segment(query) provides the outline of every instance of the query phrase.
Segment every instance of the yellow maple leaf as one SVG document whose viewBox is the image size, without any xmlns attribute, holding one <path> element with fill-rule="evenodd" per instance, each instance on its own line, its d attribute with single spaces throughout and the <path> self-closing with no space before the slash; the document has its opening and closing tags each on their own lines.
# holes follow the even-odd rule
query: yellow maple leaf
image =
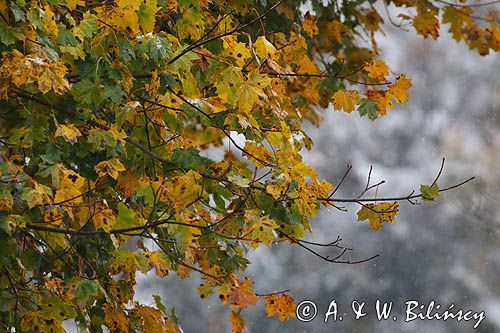
<svg viewBox="0 0 500 333">
<path fill-rule="evenodd" d="M 266 302 L 265 305 L 268 317 L 270 317 L 274 315 L 278 315 L 278 317 L 281 321 L 288 320 L 290 316 L 295 318 L 296 306 L 294 302 L 294 298 L 288 295 L 284 294 L 281 295 L 277 294 L 273 294 L 271 295 L 267 295 L 264 297 Z"/>
<path fill-rule="evenodd" d="M 167 276 L 168 275 L 168 271 L 171 267 L 170 263 L 170 259 L 163 251 L 159 250 L 149 254 L 148 263 L 149 266 L 155 268 L 156 275 L 162 278 Z"/>
<path fill-rule="evenodd" d="M 65 140 L 71 144 L 73 144 L 77 142 L 77 137 L 82 136 L 82 134 L 79 130 L 74 124 L 62 125 L 57 124 L 57 129 L 55 133 L 54 138 L 62 136 Z"/>
<path fill-rule="evenodd" d="M 193 6 L 187 9 L 183 14 L 182 18 L 178 20 L 176 25 L 179 36 L 183 39 L 189 37 L 196 40 L 202 37 L 203 31 L 203 27 L 206 21 L 206 17 L 204 16 L 204 12 L 199 10 Z"/>
<path fill-rule="evenodd" d="M 127 172 L 121 173 L 117 179 L 118 183 L 117 182 L 118 189 L 120 189 L 123 196 L 127 198 L 131 196 L 136 190 L 139 186 L 140 185 L 140 181 L 132 172 L 128 171 Z"/>
<path fill-rule="evenodd" d="M 125 138 L 127 137 L 127 134 L 123 131 L 120 130 L 117 124 L 113 124 L 108 131 L 113 137 L 117 142 L 119 142 L 123 143 Z"/>
<path fill-rule="evenodd" d="M 242 316 L 239 311 L 237 312 L 233 310 L 230 312 L 229 321 L 232 326 L 232 332 L 235 333 L 242 333 L 245 327 L 245 322 Z"/>
<path fill-rule="evenodd" d="M 317 176 L 317 172 L 310 166 L 303 162 L 298 162 L 300 163 L 295 164 L 290 172 L 290 179 L 296 181 L 299 186 L 300 187 L 304 186 L 306 182 L 306 177 L 309 177 L 315 183 L 319 182 L 318 181 Z"/>
<path fill-rule="evenodd" d="M 194 200 L 199 196 L 202 189 L 201 185 L 197 183 L 201 176 L 196 172 L 190 169 L 186 174 L 182 176 L 178 176 L 174 178 L 172 186 L 168 189 L 177 211 L 179 211 L 185 208 L 185 206 Z"/>
<path fill-rule="evenodd" d="M 79 174 L 72 170 L 66 168 L 61 165 L 63 164 L 57 164 L 60 169 L 60 175 L 59 179 L 60 187 L 64 187 L 81 188 L 85 183 L 85 178 L 81 177 Z"/>
<path fill-rule="evenodd" d="M 349 113 L 353 111 L 360 100 L 360 96 L 358 90 L 340 90 L 335 92 L 333 96 L 333 104 L 336 111 L 341 109 L 345 112 Z"/>
<path fill-rule="evenodd" d="M 201 299 L 205 299 L 208 295 L 212 294 L 213 290 L 212 291 L 212 286 L 211 286 L 207 284 L 200 284 L 200 285 L 197 289 Z"/>
<path fill-rule="evenodd" d="M 268 76 L 258 73 L 258 71 L 252 71 L 249 75 L 248 79 L 241 84 L 236 94 L 236 99 L 238 102 L 239 109 L 244 113 L 249 113 L 252 109 L 254 105 L 263 105 L 266 100 L 267 100 L 267 96 L 263 89 L 270 85 L 271 80 Z"/>
<path fill-rule="evenodd" d="M 56 333 L 64 333 L 65 331 L 62 324 L 62 321 L 55 317 L 54 314 L 42 310 L 32 311 L 26 313 L 22 318 L 20 325 L 22 331 L 30 331 L 35 327 L 39 327 L 38 332 L 43 333 L 47 333 L 51 332 Z"/>
<path fill-rule="evenodd" d="M 266 192 L 272 195 L 274 199 L 278 199 L 281 195 L 284 189 L 282 189 L 282 187 L 275 183 L 271 183 L 266 186 Z"/>
<path fill-rule="evenodd" d="M 49 32 L 54 35 L 58 35 L 58 27 L 55 18 L 55 14 L 50 5 L 46 4 L 48 5 L 43 6 L 43 10 L 41 6 L 39 9 L 40 17 L 41 17 L 45 28 L 47 32 Z"/>
<path fill-rule="evenodd" d="M 136 10 L 131 9 L 125 10 L 121 9 L 121 18 L 117 20 L 113 20 L 113 24 L 114 22 L 120 29 L 125 30 L 130 29 L 131 32 L 132 30 L 132 34 L 136 35 L 140 33 L 140 28 L 139 19 Z"/>
<path fill-rule="evenodd" d="M 117 329 L 124 333 L 130 332 L 129 323 L 126 316 L 123 311 L 114 306 L 110 304 L 104 304 L 103 308 L 105 315 L 105 324 L 108 328 L 111 333 Z"/>
<path fill-rule="evenodd" d="M 312 15 L 308 12 L 305 13 L 303 23 L 302 21 L 302 26 L 305 32 L 311 37 L 315 35 L 319 34 L 319 30 L 316 24 L 316 16 Z"/>
<path fill-rule="evenodd" d="M 272 162 L 272 156 L 265 146 L 261 144 L 258 144 L 252 141 L 246 141 L 244 148 L 245 152 L 244 153 L 248 159 L 255 163 L 258 168 L 262 168 L 267 164 Z"/>
<path fill-rule="evenodd" d="M 4 15 L 3 16 L 3 17 L 8 18 L 9 16 L 9 11 L 8 7 L 7 0 L 0 0 L 0 14 Z"/>
<path fill-rule="evenodd" d="M 422 35 L 425 39 L 430 35 L 433 39 L 437 39 L 439 35 L 439 21 L 432 10 L 431 12 L 419 13 L 413 20 L 413 25 L 418 33 Z"/>
<path fill-rule="evenodd" d="M 59 62 L 52 62 L 51 64 L 40 70 L 38 77 L 38 87 L 41 92 L 45 94 L 50 90 L 54 91 L 57 94 L 61 95 L 66 92 L 69 88 L 69 84 L 65 77 L 67 69 L 63 63 Z"/>
<path fill-rule="evenodd" d="M 382 227 L 383 223 L 390 223 L 394 222 L 399 206 L 399 202 L 385 202 L 377 204 L 367 204 L 363 206 L 357 214 L 358 218 L 358 221 L 368 220 L 371 228 L 375 231 L 377 231 Z"/>
<path fill-rule="evenodd" d="M 338 42 L 339 44 L 342 40 L 343 36 L 349 34 L 350 30 L 343 24 L 339 21 L 337 20 L 333 20 L 326 23 L 325 36 Z"/>
<path fill-rule="evenodd" d="M 412 87 L 411 80 L 407 78 L 405 74 L 403 74 L 398 77 L 393 85 L 389 86 L 389 87 L 386 93 L 388 98 L 392 98 L 398 103 L 406 103 L 408 100 L 408 94 L 407 90 L 411 87 Z"/>
<path fill-rule="evenodd" d="M 95 169 L 97 173 L 100 177 L 102 177 L 107 174 L 114 179 L 118 179 L 119 172 L 123 171 L 127 170 L 126 169 L 120 161 L 120 160 L 115 158 L 115 159 L 103 161 L 99 163 L 95 166 Z"/>
<path fill-rule="evenodd" d="M 316 184 L 307 183 L 298 190 L 295 190 L 295 195 L 299 198 L 295 201 L 299 210 L 302 214 L 307 215 L 314 217 L 318 211 L 319 207 L 317 198 L 320 193 Z"/>
<path fill-rule="evenodd" d="M 139 317 L 138 324 L 138 328 L 140 332 L 157 333 L 165 333 L 164 321 L 162 313 L 157 309 L 152 307 L 140 305 L 136 305 L 134 309 L 130 311 Z"/>
<path fill-rule="evenodd" d="M 103 228 L 102 229 L 107 232 L 110 232 L 111 229 L 116 220 L 116 217 L 112 210 L 108 208 L 104 209 L 103 209 L 92 215 L 92 219 L 94 227 L 97 229 Z"/>
<path fill-rule="evenodd" d="M 302 74 L 306 73 L 307 74 L 316 74 L 320 72 L 319 68 L 318 67 L 314 62 L 308 55 L 304 53 L 300 57 L 297 62 L 297 65 L 298 63 L 300 69 L 300 73 Z"/>
<path fill-rule="evenodd" d="M 384 61 L 380 60 L 376 60 L 370 63 L 365 63 L 365 65 L 363 68 L 368 74 L 369 77 L 373 79 L 382 79 L 389 74 L 389 71 L 387 66 Z"/>
<path fill-rule="evenodd" d="M 246 229 L 245 232 L 248 233 L 251 238 L 256 241 L 261 242 L 269 246 L 271 245 L 273 240 L 278 237 L 278 236 L 275 230 L 278 226 L 276 222 L 268 216 L 264 216 L 259 219 Z M 255 247 L 259 245 L 254 242 Z M 246 219 L 248 214 L 245 214 Z M 254 212 L 248 211 L 252 214 Z"/>
<path fill-rule="evenodd" d="M 237 91 L 240 86 L 244 81 L 243 75 L 241 74 L 241 70 L 235 66 L 230 65 L 218 73 L 214 84 L 217 89 L 218 96 L 219 96 L 222 102 L 227 102 L 232 104 L 235 100 L 235 96 Z"/>
<path fill-rule="evenodd" d="M 265 59 L 269 56 L 270 58 L 275 59 L 279 56 L 278 52 L 272 43 L 271 43 L 267 40 L 265 36 L 259 36 L 256 41 L 253 45 L 255 48 L 257 54 L 261 59 Z"/>
<path fill-rule="evenodd" d="M 130 10 L 138 10 L 143 0 L 117 0 L 116 3 L 120 8 Z"/>
<path fill-rule="evenodd" d="M 81 0 L 66 0 L 65 3 L 66 3 L 66 7 L 72 11 L 76 9 L 77 6 L 85 6 L 85 1 Z"/>
<path fill-rule="evenodd" d="M 85 179 L 77 173 L 72 170 L 67 169 L 63 167 L 59 164 L 60 171 L 59 178 L 59 188 L 56 192 L 54 198 L 54 202 L 71 201 L 72 204 L 77 204 L 83 202 L 81 195 L 83 187 L 85 183 Z"/>
<path fill-rule="evenodd" d="M 228 56 L 236 60 L 236 64 L 240 67 L 244 66 L 248 58 L 252 57 L 249 49 L 248 48 L 246 43 L 238 42 L 235 36 L 226 36 L 222 38 L 224 50 L 223 55 Z"/>
</svg>

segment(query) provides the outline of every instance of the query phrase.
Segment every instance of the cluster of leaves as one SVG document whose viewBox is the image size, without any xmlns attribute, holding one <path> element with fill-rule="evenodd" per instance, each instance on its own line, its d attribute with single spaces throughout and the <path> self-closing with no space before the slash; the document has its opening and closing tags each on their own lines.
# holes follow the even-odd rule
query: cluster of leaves
<svg viewBox="0 0 500 333">
<path fill-rule="evenodd" d="M 197 272 L 205 279 L 199 290 L 201 298 L 217 291 L 223 304 L 231 306 L 230 320 L 236 333 L 244 329 L 243 311 L 263 297 L 268 315 L 284 320 L 295 314 L 294 299 L 286 293 L 256 294 L 250 279 L 239 276 L 249 263 L 245 256 L 249 249 L 286 241 L 306 248 L 303 238 L 311 228 L 309 221 L 321 207 L 341 202 L 361 203 L 359 199 L 336 198 L 332 183 L 317 177 L 317 172 L 303 161 L 300 151 L 313 145 L 301 126 L 305 119 L 320 124 L 319 108 L 333 104 L 334 110 L 354 111 L 373 120 L 386 114 L 394 103 L 406 103 L 411 82 L 405 74 L 394 75 L 378 56 L 374 35 L 384 21 L 371 0 L 359 2 L 313 1 L 314 14 L 301 12 L 301 1 L 201 1 L 121 0 L 109 1 L 57 0 L 0 0 L 0 272 L 0 327 L 9 331 L 62 332 L 62 321 L 72 318 L 84 332 L 117 331 L 180 332 L 175 312 L 167 309 L 156 295 L 154 308 L 134 302 L 135 273 L 153 271 L 162 278 L 173 272 L 183 279 Z M 443 23 L 450 23 L 452 35 L 484 54 L 499 47 L 499 30 L 491 15 L 477 18 L 474 8 L 463 5 L 400 0 L 386 2 L 409 12 L 400 18 L 410 21 L 421 35 L 437 38 L 440 14 Z M 368 219 L 373 229 L 378 230 L 384 222 L 393 222 L 399 204 L 389 201 L 378 204 L 362 204 L 359 220 Z M 201 153 L 211 147 L 224 148 L 226 154 L 217 161 Z M 422 190 L 421 199 L 434 200 L 440 191 L 435 184 Z M 242 145 L 234 138 L 237 133 L 245 140 Z"/>
</svg>

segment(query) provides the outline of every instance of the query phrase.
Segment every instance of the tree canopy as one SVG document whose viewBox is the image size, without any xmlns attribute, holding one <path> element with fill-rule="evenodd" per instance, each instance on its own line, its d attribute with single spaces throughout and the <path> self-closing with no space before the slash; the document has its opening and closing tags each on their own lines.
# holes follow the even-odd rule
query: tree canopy
<svg viewBox="0 0 500 333">
<path fill-rule="evenodd" d="M 407 102 L 411 81 L 405 73 L 394 73 L 380 57 L 376 38 L 387 23 L 404 30 L 414 30 L 424 38 L 437 39 L 444 30 L 482 56 L 500 49 L 499 13 L 489 10 L 498 1 L 484 2 L 408 0 L 366 1 L 290 1 L 92 0 L 0 0 L 0 328 L 17 332 L 63 332 L 63 320 L 74 320 L 82 332 L 102 332 L 105 326 L 110 332 L 179 332 L 183 320 L 176 317 L 173 304 L 165 304 L 155 295 L 155 306 L 140 304 L 133 299 L 137 272 L 153 272 L 161 278 L 173 273 L 183 279 L 199 273 L 204 281 L 198 289 L 201 299 L 214 292 L 230 309 L 229 320 L 235 333 L 244 331 L 244 310 L 262 299 L 268 315 L 286 320 L 295 315 L 294 299 L 286 289 L 262 295 L 244 275 L 249 250 L 284 242 L 297 246 L 330 263 L 360 263 L 372 258 L 351 258 L 339 239 L 324 245 L 303 239 L 313 230 L 310 221 L 323 205 L 346 211 L 346 204 L 359 205 L 358 221 L 367 221 L 374 231 L 394 221 L 400 204 L 436 200 L 440 192 L 458 187 L 468 181 L 442 188 L 437 184 L 444 165 L 444 159 L 434 181 L 409 194 L 378 198 L 373 193 L 382 183 L 371 184 L 370 177 L 358 197 L 344 198 L 336 194 L 344 179 L 320 180 L 317 173 L 300 154 L 314 145 L 302 127 L 305 120 L 319 126 L 322 110 L 332 105 L 334 110 L 358 114 L 373 120 L 387 115 L 398 104 Z M 209 148 L 224 152 L 218 159 L 208 157 Z M 335 254 L 322 255 L 324 247 Z"/>
</svg>

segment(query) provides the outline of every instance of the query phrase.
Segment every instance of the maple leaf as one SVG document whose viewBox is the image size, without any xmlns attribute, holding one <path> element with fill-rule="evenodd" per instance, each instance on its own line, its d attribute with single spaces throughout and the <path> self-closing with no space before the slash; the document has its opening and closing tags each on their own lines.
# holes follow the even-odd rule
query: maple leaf
<svg viewBox="0 0 500 333">
<path fill-rule="evenodd" d="M 72 204 L 78 204 L 83 202 L 81 195 L 82 192 L 80 188 L 71 186 L 66 186 L 62 185 L 56 192 L 54 197 L 54 201 L 55 203 L 71 201 Z"/>
<path fill-rule="evenodd" d="M 78 128 L 76 128 L 76 126 L 72 124 L 66 125 L 61 125 L 57 124 L 57 129 L 54 135 L 54 138 L 61 136 L 68 142 L 71 144 L 73 144 L 77 142 L 77 137 L 81 136 L 82 135 Z"/>
<path fill-rule="evenodd" d="M 243 281 L 236 278 L 234 279 L 234 283 L 230 289 L 228 296 L 228 301 L 232 307 L 237 307 L 242 309 L 246 309 L 250 305 L 255 305 L 257 301 L 256 296 L 254 292 L 251 280 L 247 276 Z"/>
<path fill-rule="evenodd" d="M 280 295 L 278 294 L 267 295 L 264 297 L 266 302 L 265 305 L 267 312 L 268 318 L 274 315 L 278 315 L 278 318 L 282 321 L 288 320 L 290 316 L 291 317 L 296 317 L 296 306 L 294 302 L 294 298 L 284 293 Z"/>
<path fill-rule="evenodd" d="M 368 204 L 364 205 L 357 213 L 358 221 L 368 220 L 371 228 L 375 231 L 377 231 L 382 227 L 383 223 L 390 223 L 394 222 L 399 207 L 399 203 L 395 202 L 383 202 L 385 203 L 373 204 Z"/>
<path fill-rule="evenodd" d="M 269 246 L 271 245 L 273 240 L 278 236 L 275 230 L 278 226 L 274 220 L 269 218 L 268 216 L 264 216 L 255 221 L 250 227 L 245 230 L 245 232 L 250 234 L 250 235 L 253 240 L 261 242 Z M 252 219 L 252 217 L 246 215 L 248 219 Z M 254 214 L 252 211 L 248 214 Z"/>
<path fill-rule="evenodd" d="M 302 26 L 305 32 L 311 37 L 315 36 L 315 35 L 319 34 L 319 30 L 316 24 L 316 16 L 312 15 L 307 11 L 304 16 L 304 19 L 302 23 Z"/>
<path fill-rule="evenodd" d="M 389 86 L 389 87 L 386 94 L 388 98 L 392 98 L 398 103 L 406 103 L 408 100 L 408 94 L 407 90 L 411 87 L 412 87 L 411 80 L 408 79 L 405 74 L 401 74 L 403 75 L 398 76 L 394 84 Z"/>
<path fill-rule="evenodd" d="M 118 142 L 124 143 L 125 139 L 127 136 L 125 132 L 120 130 L 117 124 L 113 124 L 109 130 L 107 132 Z"/>
<path fill-rule="evenodd" d="M 234 103 L 235 99 L 236 92 L 241 85 L 244 81 L 243 75 L 241 74 L 241 70 L 235 66 L 229 65 L 224 69 L 216 74 L 215 80 L 215 84 L 219 96 L 223 102 Z"/>
<path fill-rule="evenodd" d="M 359 92 L 356 90 L 340 90 L 335 92 L 333 96 L 333 103 L 335 110 L 341 110 L 341 109 L 345 112 L 349 113 L 353 111 L 360 100 Z"/>
<path fill-rule="evenodd" d="M 246 60 L 252 56 L 248 47 L 245 43 L 238 42 L 234 36 L 228 36 L 223 38 L 224 50 L 225 48 L 224 54 L 236 60 L 236 64 L 241 67 L 245 66 Z"/>
<path fill-rule="evenodd" d="M 12 208 L 13 202 L 14 204 L 13 198 L 10 192 L 7 188 L 3 187 L 0 187 L 0 210 L 5 211 L 9 210 Z"/>
<path fill-rule="evenodd" d="M 213 293 L 213 290 L 211 286 L 206 284 L 201 284 L 197 289 L 200 296 L 200 298 L 204 299 L 205 298 L 209 295 Z"/>
<path fill-rule="evenodd" d="M 38 87 L 40 91 L 44 94 L 51 90 L 58 94 L 62 94 L 68 90 L 69 90 L 69 84 L 65 77 L 67 70 L 65 66 L 61 63 L 57 62 L 53 62 L 42 69 L 40 69 L 38 76 Z"/>
<path fill-rule="evenodd" d="M 40 333 L 51 333 L 49 332 L 58 333 L 64 333 L 65 331 L 62 325 L 62 321 L 55 318 L 47 312 L 42 310 L 28 312 L 25 316 L 24 316 L 20 326 L 22 330 L 27 331 L 31 330 L 32 328 L 37 327 Z"/>
<path fill-rule="evenodd" d="M 264 145 L 259 145 L 251 141 L 247 141 L 244 146 L 245 154 L 248 158 L 250 160 L 254 162 L 258 168 L 263 168 L 266 164 L 271 162 L 273 158 L 269 152 Z"/>
<path fill-rule="evenodd" d="M 374 32 L 378 30 L 379 29 L 379 25 L 384 22 L 382 18 L 375 8 L 371 7 L 364 10 L 357 15 L 369 31 Z"/>
<path fill-rule="evenodd" d="M 380 60 L 376 60 L 370 63 L 365 63 L 364 67 L 363 68 L 368 74 L 370 78 L 375 79 L 383 80 L 389 73 L 389 72 L 388 68 L 384 61 Z"/>
<path fill-rule="evenodd" d="M 104 304 L 102 308 L 105 314 L 105 324 L 111 332 L 115 331 L 117 329 L 124 333 L 130 332 L 129 324 L 125 314 L 121 310 L 114 306 L 110 304 Z"/>
<path fill-rule="evenodd" d="M 24 200 L 30 209 L 34 207 L 51 201 L 52 192 L 50 188 L 40 183 L 35 182 L 33 188 L 25 188 L 22 193 L 21 199 Z"/>
<path fill-rule="evenodd" d="M 367 96 L 367 101 L 371 101 L 375 102 L 378 108 L 380 116 L 385 116 L 387 113 L 386 109 L 388 108 L 392 109 L 394 108 L 393 103 L 390 97 L 388 96 L 387 91 L 379 90 L 368 90 L 365 92 L 366 98 Z"/>
<path fill-rule="evenodd" d="M 469 16 L 472 14 L 472 8 L 468 7 L 456 8 L 453 6 L 446 6 L 442 18 L 442 23 L 449 23 L 450 27 L 449 31 L 451 32 L 453 37 L 457 42 L 461 40 L 463 35 L 462 28 L 464 24 L 469 25 L 473 23 L 473 19 Z"/>
<path fill-rule="evenodd" d="M 128 207 L 122 202 L 118 202 L 118 213 L 114 225 L 113 223 L 113 228 L 118 229 L 122 229 L 129 228 L 137 226 L 144 225 L 146 222 L 136 211 Z"/>
<path fill-rule="evenodd" d="M 74 298 L 80 304 L 84 304 L 91 298 L 98 296 L 98 289 L 99 285 L 97 281 L 93 280 L 81 280 L 78 282 L 78 286 L 75 291 Z"/>
<path fill-rule="evenodd" d="M 162 278 L 167 276 L 168 274 L 168 270 L 171 269 L 170 260 L 168 256 L 163 251 L 159 250 L 160 251 L 156 251 L 149 254 L 148 264 L 151 268 L 151 266 L 155 268 L 156 275 Z"/>
<path fill-rule="evenodd" d="M 242 333 L 245 327 L 245 322 L 240 312 L 241 311 L 236 311 L 232 310 L 230 313 L 229 320 L 232 326 L 232 332 L 235 333 Z"/>
<path fill-rule="evenodd" d="M 159 310 L 152 307 L 146 306 L 137 305 L 131 312 L 132 316 L 138 316 L 137 324 L 138 322 L 138 327 L 141 332 L 160 333 L 165 332 L 164 322 L 162 313 Z"/>
<path fill-rule="evenodd" d="M 282 187 L 277 184 L 273 183 L 266 185 L 266 192 L 272 195 L 274 199 L 278 199 L 281 195 L 283 190 L 284 190 Z"/>
<path fill-rule="evenodd" d="M 112 252 L 112 259 L 109 266 L 110 271 L 115 274 L 123 273 L 126 277 L 129 276 L 135 276 L 136 271 L 140 270 L 141 272 L 146 273 L 149 267 L 147 260 L 141 253 L 131 251 L 126 248 L 121 248 Z"/>
<path fill-rule="evenodd" d="M 76 6 L 85 6 L 85 1 L 81 0 L 66 0 L 65 3 L 68 9 L 73 10 L 74 10 L 78 7 Z"/>
<path fill-rule="evenodd" d="M 331 20 L 326 23 L 326 31 L 323 32 L 330 38 L 334 40 L 339 43 L 341 43 L 344 36 L 345 35 L 349 35 L 350 31 L 344 24 L 337 20 Z"/>
<path fill-rule="evenodd" d="M 439 196 L 439 188 L 437 183 L 435 183 L 431 185 L 421 185 L 420 189 L 420 193 L 422 197 L 423 200 L 428 201 L 435 201 Z"/>
<path fill-rule="evenodd" d="M 265 59 L 268 57 L 272 58 L 270 59 L 276 59 L 279 54 L 274 45 L 267 40 L 265 36 L 259 36 L 256 41 L 253 45 L 255 48 L 257 54 L 261 59 Z"/>
<path fill-rule="evenodd" d="M 290 178 L 295 181 L 302 187 L 306 184 L 306 177 L 307 177 L 311 178 L 314 183 L 318 182 L 317 176 L 317 172 L 310 166 L 303 162 L 298 162 L 300 163 L 295 164 L 290 172 Z"/>
<path fill-rule="evenodd" d="M 258 71 L 252 71 L 249 75 L 248 79 L 241 84 L 236 94 L 236 98 L 238 102 L 239 109 L 244 113 L 249 113 L 252 109 L 254 105 L 263 105 L 267 98 L 264 88 L 270 86 L 271 79 L 265 75 L 260 74 Z"/>
<path fill-rule="evenodd" d="M 107 232 L 109 232 L 116 221 L 116 217 L 113 211 L 113 210 L 106 208 L 107 209 L 102 209 L 92 216 L 92 220 L 95 228 L 98 229 L 100 228 Z"/>
<path fill-rule="evenodd" d="M 155 24 L 155 14 L 159 11 L 159 7 L 157 5 L 158 2 L 155 0 L 147 0 L 142 2 L 137 10 L 137 14 L 140 26 L 141 26 L 142 30 L 146 33 L 153 31 Z"/>
<path fill-rule="evenodd" d="M 8 5 L 6 0 L 1 0 L 0 3 L 0 14 L 4 15 L 2 16 L 8 18 L 9 14 L 9 10 Z"/>
<path fill-rule="evenodd" d="M 364 116 L 367 115 L 369 119 L 374 120 L 378 117 L 380 111 L 376 102 L 372 100 L 362 99 L 358 109 L 360 116 Z"/>
<path fill-rule="evenodd" d="M 200 175 L 192 170 L 191 170 L 183 176 L 181 176 L 174 178 L 173 185 L 168 191 L 171 193 L 175 208 L 179 211 L 181 210 L 188 204 L 194 200 L 200 195 L 201 187 L 196 181 L 201 178 Z"/>
<path fill-rule="evenodd" d="M 119 174 L 121 171 L 125 171 L 126 169 L 119 159 L 111 159 L 113 160 L 108 160 L 98 163 L 95 167 L 97 174 L 101 177 L 105 176 L 106 174 L 113 178 L 113 179 L 117 179 Z"/>
<path fill-rule="evenodd" d="M 297 64 L 300 70 L 298 72 L 302 73 L 315 74 L 319 73 L 320 72 L 318 67 L 314 62 L 312 58 L 305 54 L 302 54 L 297 61 Z"/>
<path fill-rule="evenodd" d="M 422 35 L 425 39 L 430 35 L 433 39 L 437 39 L 439 35 L 439 20 L 432 11 L 430 12 L 420 13 L 415 17 L 413 21 L 413 25 L 418 33 Z"/>
</svg>

